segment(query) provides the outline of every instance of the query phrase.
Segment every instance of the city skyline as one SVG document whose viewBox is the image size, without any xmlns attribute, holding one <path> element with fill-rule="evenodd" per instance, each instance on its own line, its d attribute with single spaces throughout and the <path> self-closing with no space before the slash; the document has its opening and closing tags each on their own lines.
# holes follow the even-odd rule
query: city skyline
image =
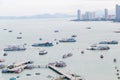
<svg viewBox="0 0 120 80">
<path fill-rule="evenodd" d="M 41 0 L 0 0 L 0 16 L 15 16 L 32 15 L 41 14 L 48 13 L 52 14 L 57 13 L 64 13 L 66 14 L 75 15 L 76 10 L 79 9 L 84 13 L 86 11 L 100 11 L 106 8 L 112 13 L 114 13 L 115 9 L 115 7 L 113 7 L 117 4 L 120 4 L 119 0 L 100 0 L 102 1 L 94 0 L 43 0 L 45 1 Z"/>
</svg>

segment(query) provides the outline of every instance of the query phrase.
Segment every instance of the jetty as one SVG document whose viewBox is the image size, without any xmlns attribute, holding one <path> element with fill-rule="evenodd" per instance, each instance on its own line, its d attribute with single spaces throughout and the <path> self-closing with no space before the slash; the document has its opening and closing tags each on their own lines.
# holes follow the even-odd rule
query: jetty
<svg viewBox="0 0 120 80">
<path fill-rule="evenodd" d="M 49 68 L 59 74 L 62 75 L 69 80 L 84 80 L 79 76 L 80 77 L 73 75 L 75 74 L 71 74 L 62 70 L 61 70 L 53 65 L 48 65 Z"/>
</svg>

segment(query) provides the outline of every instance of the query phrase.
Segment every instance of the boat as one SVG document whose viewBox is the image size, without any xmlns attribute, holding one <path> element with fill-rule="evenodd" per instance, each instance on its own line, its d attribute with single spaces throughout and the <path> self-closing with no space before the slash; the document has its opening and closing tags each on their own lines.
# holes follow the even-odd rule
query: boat
<svg viewBox="0 0 120 80">
<path fill-rule="evenodd" d="M 48 53 L 46 50 L 43 50 L 39 52 L 39 55 L 44 55 Z"/>
<path fill-rule="evenodd" d="M 48 64 L 56 67 L 66 67 L 67 66 L 65 62 L 61 61 L 57 62 L 58 61 L 51 63 Z"/>
<path fill-rule="evenodd" d="M 3 56 L 7 56 L 9 54 L 5 53 L 4 52 Z"/>
<path fill-rule="evenodd" d="M 58 30 L 53 31 L 56 33 L 60 31 Z"/>
<path fill-rule="evenodd" d="M 120 33 L 119 29 L 118 31 L 114 31 L 114 33 Z"/>
<path fill-rule="evenodd" d="M 100 42 L 98 43 L 100 44 L 118 44 L 118 41 L 102 41 Z"/>
<path fill-rule="evenodd" d="M 72 53 L 67 53 L 69 54 L 65 54 L 61 57 L 64 59 L 68 57 L 71 57 L 72 55 Z"/>
<path fill-rule="evenodd" d="M 4 64 L 0 64 L 0 69 L 6 68 L 5 67 L 5 65 Z"/>
<path fill-rule="evenodd" d="M 70 37 L 77 37 L 77 35 L 73 35 Z"/>
<path fill-rule="evenodd" d="M 0 62 L 5 62 L 5 60 L 4 59 L 0 59 Z"/>
<path fill-rule="evenodd" d="M 75 42 L 77 41 L 73 38 L 66 38 L 68 39 L 62 39 L 58 41 L 60 42 Z"/>
<path fill-rule="evenodd" d="M 19 34 L 22 34 L 22 32 L 19 32 Z"/>
<path fill-rule="evenodd" d="M 18 38 L 17 36 L 17 39 L 21 39 L 23 38 L 19 36 Z"/>
<path fill-rule="evenodd" d="M 97 46 L 95 47 L 90 47 L 86 49 L 88 50 L 109 50 L 111 48 L 107 46 Z"/>
<path fill-rule="evenodd" d="M 36 47 L 49 47 L 53 46 L 53 43 L 47 42 L 45 43 L 35 43 L 31 46 Z"/>
<path fill-rule="evenodd" d="M 12 32 L 12 30 L 7 31 L 10 32 Z"/>
<path fill-rule="evenodd" d="M 86 29 L 91 29 L 91 27 L 86 27 Z"/>
<path fill-rule="evenodd" d="M 23 44 L 23 46 L 15 45 L 10 45 L 12 46 L 8 46 L 7 48 L 4 48 L 4 51 L 25 51 L 26 49 Z"/>
</svg>

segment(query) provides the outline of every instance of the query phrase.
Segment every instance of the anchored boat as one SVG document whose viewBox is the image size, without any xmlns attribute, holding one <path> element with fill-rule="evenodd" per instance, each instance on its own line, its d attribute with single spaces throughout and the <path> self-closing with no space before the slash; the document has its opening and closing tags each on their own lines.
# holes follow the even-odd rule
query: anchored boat
<svg viewBox="0 0 120 80">
<path fill-rule="evenodd" d="M 36 47 L 49 47 L 53 46 L 53 43 L 47 42 L 45 43 L 35 43 L 31 46 Z"/>
<path fill-rule="evenodd" d="M 26 49 L 23 44 L 23 46 L 17 45 L 10 45 L 12 46 L 8 46 L 7 48 L 4 48 L 4 51 L 25 51 Z"/>
<path fill-rule="evenodd" d="M 75 42 L 77 41 L 73 38 L 65 38 L 67 39 L 62 39 L 58 41 L 60 42 Z"/>
</svg>

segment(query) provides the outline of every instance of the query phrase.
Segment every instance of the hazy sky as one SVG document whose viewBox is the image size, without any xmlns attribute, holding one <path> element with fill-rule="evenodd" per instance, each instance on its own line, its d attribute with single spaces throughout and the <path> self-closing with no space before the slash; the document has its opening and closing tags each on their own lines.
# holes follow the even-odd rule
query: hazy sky
<svg viewBox="0 0 120 80">
<path fill-rule="evenodd" d="M 76 10 L 79 9 L 83 12 L 86 11 L 90 11 L 103 10 L 104 8 L 108 8 L 109 10 L 113 10 L 115 9 L 115 5 L 118 4 L 120 4 L 120 0 L 0 0 L 0 16 L 13 15 L 19 16 L 20 15 L 33 15 L 37 14 L 50 13 L 63 13 L 72 14 L 76 14 Z"/>
</svg>

